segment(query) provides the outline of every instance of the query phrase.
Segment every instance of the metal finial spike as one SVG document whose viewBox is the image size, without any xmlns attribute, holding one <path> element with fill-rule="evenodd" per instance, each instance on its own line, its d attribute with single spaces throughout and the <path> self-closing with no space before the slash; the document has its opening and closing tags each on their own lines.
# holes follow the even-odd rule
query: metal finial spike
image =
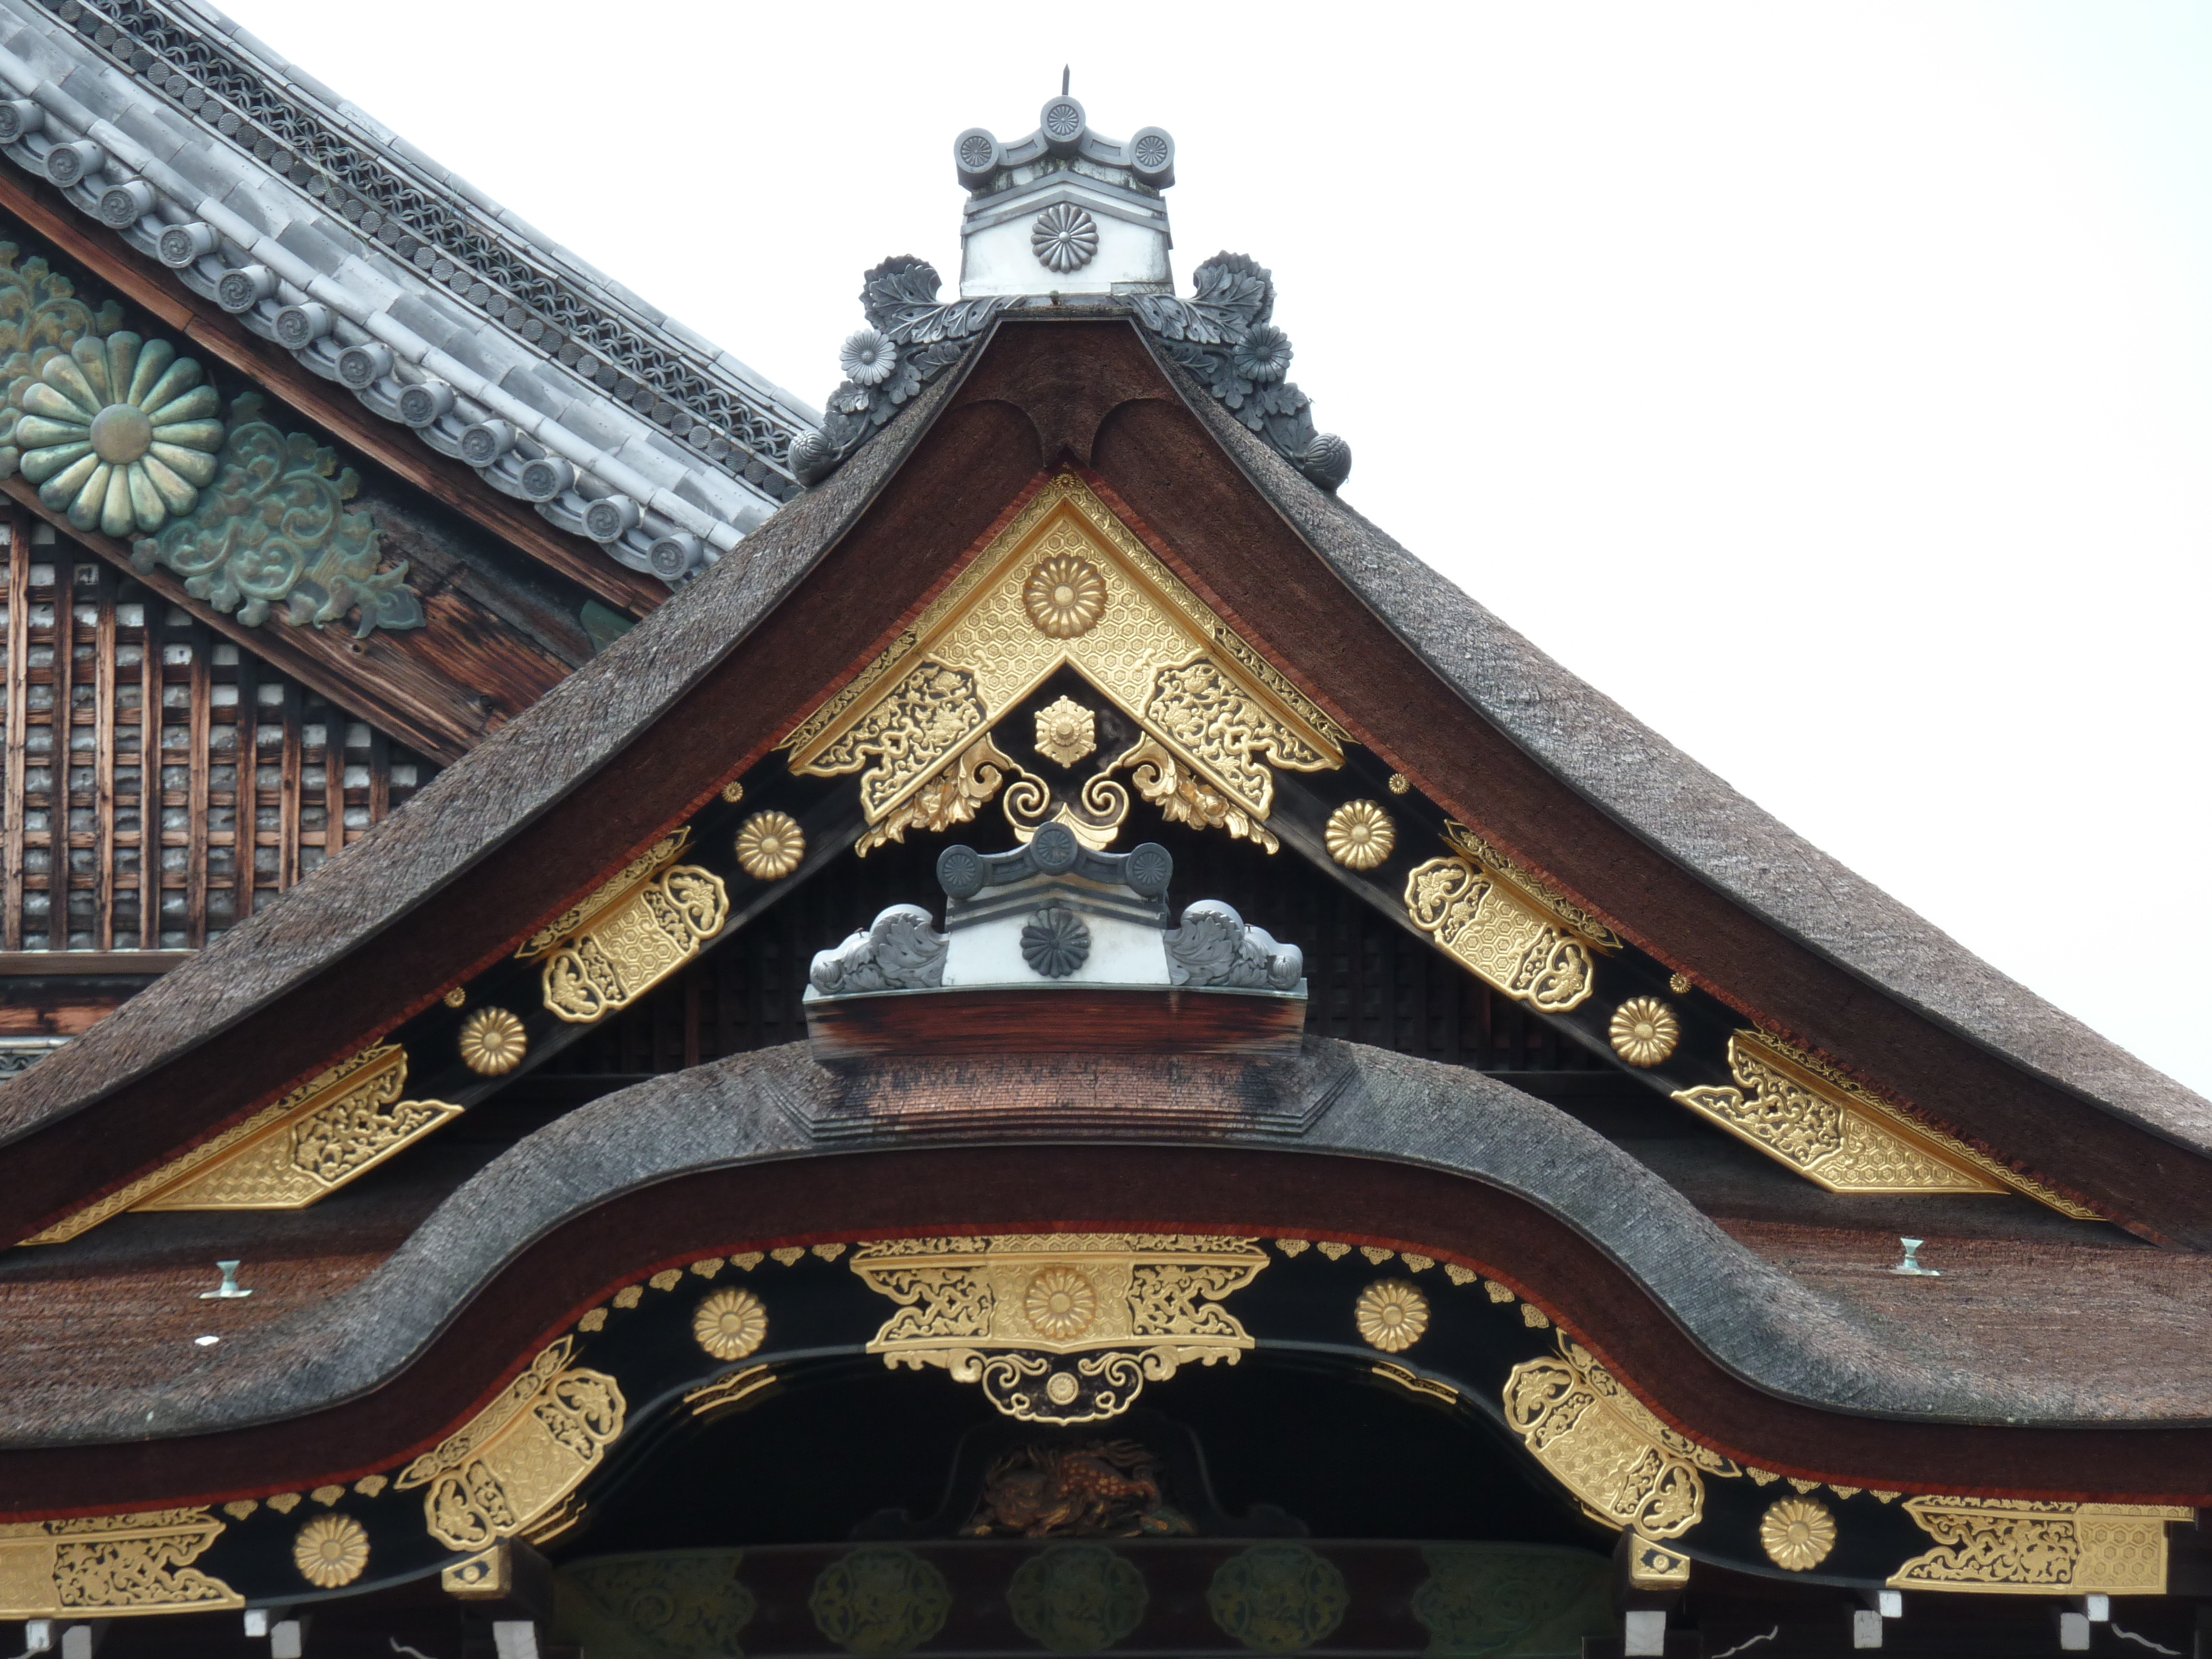
<svg viewBox="0 0 2212 1659">
<path fill-rule="evenodd" d="M 1067 95 L 1070 89 L 1071 70 L 1072 66 L 1064 64 L 1063 73 L 1062 96 Z"/>
<path fill-rule="evenodd" d="M 216 1265 L 222 1273 L 222 1282 L 216 1290 L 200 1293 L 200 1299 L 236 1299 L 250 1297 L 253 1292 L 249 1289 L 241 1289 L 237 1283 L 237 1273 L 241 1263 L 239 1260 L 217 1261 Z"/>
<path fill-rule="evenodd" d="M 1893 1273 L 1908 1276 L 1942 1276 L 1941 1271 L 1926 1267 L 1918 1262 L 1917 1253 L 1925 1242 L 1920 1239 L 1899 1237 L 1905 1253 L 1902 1261 L 1889 1270 Z"/>
</svg>

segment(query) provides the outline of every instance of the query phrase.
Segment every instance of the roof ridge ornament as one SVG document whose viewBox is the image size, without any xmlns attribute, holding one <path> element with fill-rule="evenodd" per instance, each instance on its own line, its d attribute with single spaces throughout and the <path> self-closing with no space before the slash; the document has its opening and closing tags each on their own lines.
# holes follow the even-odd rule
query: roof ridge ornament
<svg viewBox="0 0 2212 1659">
<path fill-rule="evenodd" d="M 1195 376 L 1202 387 L 1317 487 L 1334 493 L 1348 477 L 1353 457 L 1347 441 L 1314 426 L 1310 398 L 1285 376 L 1294 356 L 1288 335 L 1271 320 L 1274 294 L 1272 273 L 1249 256 L 1224 252 L 1199 267 L 1192 299 L 1154 292 L 1117 296 L 1176 363 Z M 794 440 L 790 454 L 794 474 L 810 488 L 826 478 L 942 371 L 958 361 L 1001 311 L 1031 302 L 1024 296 L 1000 295 L 939 301 L 940 276 L 926 260 L 897 255 L 866 272 L 861 298 L 869 325 L 848 337 L 839 353 L 847 378 L 826 399 L 823 428 Z M 1055 205 L 1036 216 L 1036 259 L 1049 264 L 1060 248 L 1096 246 L 1096 231 L 1078 226 Z"/>
<path fill-rule="evenodd" d="M 1174 295 L 1168 215 L 1161 193 L 1174 184 L 1175 142 L 1163 128 L 1144 127 L 1125 143 L 1095 135 L 1064 71 L 1061 93 L 1044 104 L 1037 130 L 1011 146 L 981 126 L 965 130 L 953 142 L 957 177 L 971 193 L 963 210 L 960 300 L 940 303 L 937 270 L 912 256 L 890 258 L 867 273 L 861 300 L 870 325 L 848 338 L 840 352 L 846 379 L 828 398 L 823 430 L 794 439 L 789 456 L 793 472 L 805 485 L 819 483 L 981 334 L 1000 308 L 1066 302 L 1124 306 L 1215 398 L 1319 488 L 1334 493 L 1349 476 L 1352 454 L 1343 438 L 1315 430 L 1308 397 L 1285 377 L 1293 356 L 1288 335 L 1273 322 L 1273 274 L 1248 255 L 1221 252 L 1199 268 L 1192 299 Z"/>
</svg>

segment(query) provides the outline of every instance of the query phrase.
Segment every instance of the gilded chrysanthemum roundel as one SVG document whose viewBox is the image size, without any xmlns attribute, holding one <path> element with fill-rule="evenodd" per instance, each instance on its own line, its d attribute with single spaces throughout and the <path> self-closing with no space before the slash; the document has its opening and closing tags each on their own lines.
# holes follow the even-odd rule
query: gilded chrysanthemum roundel
<svg viewBox="0 0 2212 1659">
<path fill-rule="evenodd" d="M 526 1054 L 528 1044 L 526 1030 L 520 1018 L 504 1008 L 489 1006 L 472 1013 L 462 1024 L 458 1039 L 459 1053 L 468 1068 L 482 1076 L 501 1076 L 514 1069 Z"/>
<path fill-rule="evenodd" d="M 741 867 L 750 877 L 764 881 L 781 879 L 795 871 L 805 856 L 805 839 L 801 825 L 788 814 L 775 809 L 753 813 L 742 825 L 735 842 L 735 854 Z"/>
<path fill-rule="evenodd" d="M 1097 1293 L 1089 1279 L 1073 1267 L 1052 1266 L 1041 1270 L 1030 1281 L 1024 1294 L 1023 1311 L 1032 1328 L 1048 1340 L 1067 1340 L 1081 1336 L 1095 1321 L 1098 1307 Z"/>
<path fill-rule="evenodd" d="M 371 1550 L 365 1528 L 354 1518 L 339 1513 L 317 1516 L 304 1524 L 294 1540 L 294 1563 L 304 1578 L 319 1588 L 333 1589 L 355 1582 L 365 1570 Z"/>
<path fill-rule="evenodd" d="M 705 1297 L 696 1312 L 693 1325 L 694 1339 L 711 1357 L 726 1361 L 743 1358 L 756 1352 L 765 1340 L 768 1326 L 767 1315 L 760 1298 L 750 1291 L 739 1288 L 724 1288 Z"/>
<path fill-rule="evenodd" d="M 1094 628 L 1104 611 L 1107 595 L 1103 578 L 1097 567 L 1085 559 L 1069 554 L 1056 554 L 1042 561 L 1032 572 L 1024 589 L 1024 605 L 1034 625 L 1047 636 L 1063 639 L 1079 637 Z"/>
<path fill-rule="evenodd" d="M 88 336 L 46 358 L 34 378 L 11 387 L 10 400 L 21 409 L 10 441 L 21 453 L 19 470 L 50 509 L 65 512 L 72 526 L 115 537 L 150 534 L 193 510 L 200 489 L 214 480 L 225 428 L 216 416 L 220 401 L 195 361 L 178 358 L 170 343 L 121 331 L 102 338 Z"/>
<path fill-rule="evenodd" d="M 1762 1518 L 1759 1529 L 1762 1546 L 1775 1564 L 1790 1571 L 1807 1571 L 1819 1565 L 1832 1550 L 1838 1536 L 1834 1518 L 1824 1504 L 1807 1498 L 1788 1498 L 1773 1504 Z"/>
<path fill-rule="evenodd" d="M 1381 1280 L 1369 1285 L 1358 1298 L 1354 1310 L 1355 1322 L 1364 1341 L 1385 1352 L 1400 1352 L 1413 1346 L 1425 1331 L 1430 1316 L 1427 1300 L 1416 1287 L 1401 1280 Z"/>
<path fill-rule="evenodd" d="M 1641 1068 L 1660 1065 L 1671 1057 L 1680 1042 L 1681 1026 L 1665 1002 L 1652 997 L 1637 997 L 1624 1002 L 1614 1013 L 1608 1028 L 1608 1038 L 1614 1050 L 1626 1063 Z"/>
<path fill-rule="evenodd" d="M 1373 801 L 1356 800 L 1340 806 L 1330 816 L 1324 827 L 1324 842 L 1334 861 L 1345 867 L 1363 872 L 1378 866 L 1389 857 L 1395 846 L 1395 825 L 1389 813 Z"/>
</svg>

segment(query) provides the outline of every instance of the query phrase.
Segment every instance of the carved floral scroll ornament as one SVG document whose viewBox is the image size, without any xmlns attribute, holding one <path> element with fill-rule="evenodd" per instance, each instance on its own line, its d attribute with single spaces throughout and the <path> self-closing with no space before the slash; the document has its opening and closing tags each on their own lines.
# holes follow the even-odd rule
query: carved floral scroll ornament
<svg viewBox="0 0 2212 1659">
<path fill-rule="evenodd" d="M 1194 274 L 1194 298 L 1140 295 L 1131 301 L 1136 318 L 1162 340 L 1165 351 L 1243 423 L 1318 486 L 1333 492 L 1349 477 L 1351 447 L 1340 436 L 1316 431 L 1308 396 L 1285 377 L 1292 356 L 1290 338 L 1271 321 L 1274 292 L 1271 272 L 1248 256 L 1222 252 L 1200 265 Z"/>
<path fill-rule="evenodd" d="M 702 944 L 719 933 L 729 915 L 726 890 L 720 878 L 703 868 L 674 863 L 690 838 L 689 829 L 665 838 L 526 942 L 516 953 L 520 960 L 544 960 L 541 978 L 544 1006 L 559 1018 L 574 1024 L 590 1024 L 632 1002 L 699 952 Z"/>
<path fill-rule="evenodd" d="M 423 627 L 427 622 L 419 596 L 404 585 L 406 562 L 380 571 L 379 532 L 370 514 L 343 509 L 360 488 L 352 469 L 338 470 L 335 453 L 302 434 L 286 435 L 258 416 L 260 399 L 250 392 L 232 404 L 230 432 L 220 455 L 220 470 L 191 514 L 136 544 L 132 565 L 143 573 L 164 565 L 183 578 L 187 592 L 248 625 L 259 625 L 279 604 L 289 623 L 322 626 L 357 611 L 357 638 L 378 628 L 398 630 Z"/>
<path fill-rule="evenodd" d="M 238 1608 L 245 1599 L 221 1580 L 191 1565 L 226 1528 L 202 1508 L 0 1525 L 0 1618 L 16 1620 L 93 1613 L 103 1617 Z"/>
<path fill-rule="evenodd" d="M 522 1534 L 556 1510 L 599 1465 L 623 1428 L 628 1404 L 613 1376 L 568 1364 L 574 1339 L 565 1337 L 544 1351 L 504 1393 L 439 1447 L 407 1465 L 394 1482 L 396 1491 L 423 1487 L 426 1524 L 432 1536 L 454 1551 L 479 1551 L 501 1538 Z"/>
<path fill-rule="evenodd" d="M 900 1305 L 867 1346 L 892 1367 L 942 1366 L 957 1382 L 978 1383 L 998 1410 L 1023 1420 L 1068 1424 L 1103 1420 L 1126 1412 L 1148 1382 L 1164 1382 L 1185 1364 L 1234 1363 L 1254 1342 L 1221 1301 L 1255 1277 L 1269 1259 L 1249 1240 L 1194 1236 L 1063 1235 L 900 1240 L 870 1245 L 857 1252 L 851 1265 L 866 1284 Z"/>
<path fill-rule="evenodd" d="M 811 485 L 823 480 L 944 370 L 958 361 L 999 312 L 1019 301 L 1006 296 L 939 302 L 942 277 L 930 264 L 909 255 L 888 258 L 865 274 L 860 300 L 868 325 L 848 337 L 841 351 L 841 366 L 848 377 L 827 397 L 821 430 L 804 432 L 791 443 L 790 464 L 799 482 Z"/>
<path fill-rule="evenodd" d="M 1127 771 L 1136 791 L 1172 819 L 1252 839 L 1273 852 L 1279 843 L 1265 825 L 1273 806 L 1276 768 L 1316 772 L 1340 768 L 1347 735 L 1179 581 L 1078 478 L 1054 477 L 909 629 L 849 685 L 826 701 L 786 740 L 794 772 L 823 777 L 859 773 L 866 850 L 918 827 L 938 830 L 970 819 L 1002 789 L 1008 823 L 1024 842 L 1044 822 L 1060 821 L 1094 848 L 1111 843 L 1128 811 L 1127 790 L 1109 775 Z M 1109 759 L 1066 799 L 1015 764 L 990 738 L 994 726 L 1061 668 L 1073 668 L 1140 728 L 1138 740 Z M 1048 738 L 1062 754 L 1083 749 L 1072 726 L 1068 748 Z"/>
</svg>

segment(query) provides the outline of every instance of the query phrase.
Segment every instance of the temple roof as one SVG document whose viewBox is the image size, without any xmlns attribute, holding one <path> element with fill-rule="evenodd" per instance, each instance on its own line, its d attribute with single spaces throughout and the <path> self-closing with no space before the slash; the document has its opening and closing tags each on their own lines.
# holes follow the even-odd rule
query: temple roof
<svg viewBox="0 0 2212 1659">
<path fill-rule="evenodd" d="M 1691 1158 L 1589 1123 L 1498 1079 L 1311 1035 L 1291 1059 L 1072 1053 L 1058 1059 L 908 1055 L 828 1066 L 793 1046 L 698 1065 L 535 1124 L 479 1171 L 460 1152 L 409 1153 L 302 1218 L 228 1218 L 226 1236 L 284 1266 L 219 1345 L 185 1349 L 197 1305 L 149 1312 L 157 1357 L 106 1338 L 21 1358 L 0 1433 L 2 1510 L 45 1446 L 82 1455 L 85 1503 L 137 1501 L 134 1437 L 162 1437 L 180 1492 L 350 1475 L 455 1424 L 528 1352 L 627 1283 L 713 1250 L 1058 1223 L 1321 1237 L 1462 1264 L 1594 1346 L 1655 1412 L 1730 1455 L 1815 1480 L 2145 1500 L 2207 1492 L 2212 1105 L 2095 1036 L 1803 842 L 1541 653 L 1334 496 L 1347 452 L 1314 434 L 1304 393 L 1239 407 L 1273 298 L 1266 271 L 1226 255 L 1200 268 L 1200 300 L 933 307 L 934 272 L 897 260 L 867 303 L 909 329 L 957 312 L 961 332 L 893 406 L 864 398 L 814 450 L 807 488 L 645 620 L 428 784 L 399 815 L 0 1093 L 0 1222 L 29 1239 L 240 1124 L 330 1066 L 415 1041 L 424 1072 L 455 1052 L 441 1008 L 536 1007 L 494 980 L 684 834 L 710 842 L 802 770 L 778 748 L 903 665 L 965 580 L 1079 496 L 1212 620 L 1210 641 L 1370 769 L 1354 785 L 1447 820 L 1650 982 L 1820 1069 L 1811 1085 L 1891 1109 L 1997 1180 L 1975 1194 L 1822 1192 L 1717 1134 Z M 165 1212 L 15 1253 L 0 1279 L 60 1341 L 81 1297 L 173 1298 L 182 1256 L 216 1237 L 201 1218 Z M 1939 1281 L 1892 1274 L 1893 1239 L 1908 1225 L 1959 1252 Z M 797 855 L 714 921 L 736 938 L 798 866 Z M 858 805 L 817 855 L 853 856 Z"/>
<path fill-rule="evenodd" d="M 1154 370 L 1321 562 L 1441 679 L 1543 769 L 1672 863 L 1858 980 L 2027 1076 L 2045 1079 L 2110 1118 L 2140 1127 L 2194 1160 L 2212 1154 L 2212 1106 L 2018 985 L 1796 836 L 1567 672 L 1328 492 L 1316 488 L 1172 368 Z M 498 852 L 655 725 L 711 665 L 744 650 L 744 636 L 804 580 L 927 434 L 963 377 L 943 378 L 847 468 L 775 516 L 732 562 L 601 655 L 435 783 L 343 865 L 323 872 L 0 1096 L 0 1120 L 17 1139 L 157 1068 L 311 979 Z"/>
</svg>

